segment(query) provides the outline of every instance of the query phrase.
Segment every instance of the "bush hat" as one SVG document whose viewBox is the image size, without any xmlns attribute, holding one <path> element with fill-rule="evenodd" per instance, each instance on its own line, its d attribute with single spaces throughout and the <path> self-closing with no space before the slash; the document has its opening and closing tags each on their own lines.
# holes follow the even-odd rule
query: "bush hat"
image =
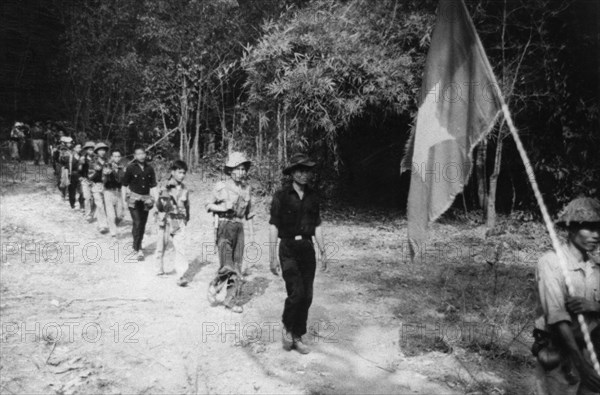
<svg viewBox="0 0 600 395">
<path fill-rule="evenodd" d="M 243 153 L 239 152 L 232 152 L 227 161 L 224 167 L 226 172 L 230 171 L 240 165 L 246 165 L 247 168 L 251 166 L 251 161 L 247 159 L 247 158 Z"/>
<path fill-rule="evenodd" d="M 290 160 L 289 165 L 283 170 L 283 174 L 288 175 L 297 167 L 307 167 L 312 168 L 317 164 L 306 155 L 301 153 L 297 153 L 292 156 Z"/>
</svg>

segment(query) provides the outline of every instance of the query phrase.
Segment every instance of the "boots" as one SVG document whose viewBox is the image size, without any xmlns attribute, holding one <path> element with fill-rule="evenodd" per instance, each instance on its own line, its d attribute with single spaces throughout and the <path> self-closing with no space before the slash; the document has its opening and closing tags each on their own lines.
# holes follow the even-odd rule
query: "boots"
<svg viewBox="0 0 600 395">
<path fill-rule="evenodd" d="M 309 348 L 306 344 L 303 343 L 301 338 L 295 338 L 294 341 L 294 348 L 301 354 L 306 354 L 310 353 L 310 349 Z"/>
</svg>

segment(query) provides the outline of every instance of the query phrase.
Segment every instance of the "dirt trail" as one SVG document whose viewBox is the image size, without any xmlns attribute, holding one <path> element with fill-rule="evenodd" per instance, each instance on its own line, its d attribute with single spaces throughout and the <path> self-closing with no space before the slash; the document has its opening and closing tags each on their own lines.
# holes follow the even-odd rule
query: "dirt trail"
<svg viewBox="0 0 600 395">
<path fill-rule="evenodd" d="M 29 166 L 20 172 L 4 166 L 0 208 L 2 252 L 0 307 L 2 326 L 0 377 L 0 393 L 388 393 L 443 394 L 463 393 L 456 385 L 459 378 L 470 375 L 453 355 L 435 352 L 412 358 L 405 357 L 402 350 L 402 319 L 394 312 L 399 300 L 372 294 L 373 287 L 361 279 L 361 273 L 373 265 L 378 272 L 396 258 L 391 250 L 367 251 L 349 247 L 347 241 L 358 237 L 371 238 L 376 230 L 368 227 L 328 224 L 325 230 L 328 240 L 332 243 L 331 258 L 335 260 L 329 273 L 318 273 L 310 319 L 312 332 L 306 337 L 313 350 L 307 357 L 281 349 L 281 313 L 286 292 L 282 279 L 271 275 L 268 269 L 266 209 L 258 217 L 256 242 L 262 250 L 248 248 L 244 314 L 235 314 L 220 307 L 211 307 L 206 299 L 207 285 L 218 267 L 213 249 L 211 217 L 201 209 L 214 183 L 195 175 L 188 176 L 191 195 L 192 217 L 188 234 L 188 256 L 197 275 L 187 288 L 176 287 L 175 276 L 157 277 L 152 256 L 155 244 L 155 228 L 150 224 L 144 242 L 147 259 L 143 262 L 134 261 L 130 254 L 130 221 L 128 215 L 116 241 L 97 232 L 94 224 L 85 223 L 80 212 L 72 210 L 58 197 L 49 168 L 41 177 Z M 486 381 L 501 383 L 501 378 L 488 374 Z"/>
</svg>

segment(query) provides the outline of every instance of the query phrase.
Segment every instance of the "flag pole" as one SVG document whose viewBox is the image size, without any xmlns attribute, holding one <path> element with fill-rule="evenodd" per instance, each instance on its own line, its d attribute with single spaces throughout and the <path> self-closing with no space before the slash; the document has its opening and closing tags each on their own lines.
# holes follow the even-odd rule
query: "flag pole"
<svg viewBox="0 0 600 395">
<path fill-rule="evenodd" d="M 474 26 L 463 0 L 460 0 L 475 36 L 477 43 L 477 47 L 483 52 L 482 57 L 489 71 L 489 75 L 493 78 L 495 91 L 500 101 L 503 114 L 524 165 L 538 205 L 541 211 L 544 222 L 550 236 L 553 247 L 559 259 L 559 264 L 567 289 L 568 294 L 574 295 L 574 289 L 569 272 L 566 265 L 566 257 L 560 243 L 552 221 L 545 204 L 541 193 L 531 164 L 526 151 L 519 136 L 518 131 L 514 124 L 510 111 L 501 91 L 486 54 L 483 46 Z M 577 314 L 577 318 L 582 332 L 584 336 L 585 344 L 595 371 L 600 375 L 600 365 L 591 340 L 588 327 L 585 318 L 582 314 Z"/>
<path fill-rule="evenodd" d="M 552 242 L 552 246 L 558 257 L 559 265 L 567 287 L 567 294 L 574 295 L 574 290 L 570 274 L 565 263 L 567 259 L 561 246 L 549 213 L 545 203 L 530 162 L 524 147 L 505 100 L 493 70 L 472 20 L 471 17 L 463 0 L 459 1 L 464 8 L 465 12 L 468 17 L 471 27 L 475 33 L 475 40 L 477 40 L 477 47 L 483 52 L 482 57 L 489 71 L 489 75 L 493 78 L 495 90 L 500 102 L 506 123 L 514 140 L 524 165 L 534 195 L 543 217 L 544 221 Z M 583 314 L 577 314 L 577 319 L 588 351 L 595 371 L 600 375 L 600 366 L 592 341 L 587 323 Z"/>
<path fill-rule="evenodd" d="M 501 95 L 502 110 L 522 160 L 525 166 L 526 172 L 533 189 L 538 204 L 542 213 L 543 218 L 551 238 L 553 247 L 559 258 L 560 266 L 566 285 L 568 294 L 574 295 L 574 288 L 570 278 L 570 274 L 565 264 L 566 258 L 560 245 L 559 240 L 547 209 L 545 205 L 530 162 L 513 122 L 512 118 L 507 105 Z M 582 314 L 577 314 L 577 318 L 584 336 L 585 343 L 595 370 L 600 376 L 600 366 L 591 339 L 586 321 Z"/>
</svg>

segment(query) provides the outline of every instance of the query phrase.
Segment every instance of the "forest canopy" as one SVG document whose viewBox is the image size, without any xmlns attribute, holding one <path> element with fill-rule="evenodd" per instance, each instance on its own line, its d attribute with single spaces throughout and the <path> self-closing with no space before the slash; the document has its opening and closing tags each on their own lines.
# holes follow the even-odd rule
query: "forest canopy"
<svg viewBox="0 0 600 395">
<path fill-rule="evenodd" d="M 73 132 L 85 131 L 90 137 L 118 143 L 131 123 L 146 133 L 150 141 L 176 129 L 160 148 L 195 165 L 233 150 L 244 150 L 256 160 L 259 181 L 272 186 L 281 166 L 294 151 L 303 150 L 321 158 L 320 173 L 330 195 L 351 202 L 354 197 L 374 204 L 404 208 L 408 181 L 399 172 L 400 159 L 416 113 L 423 67 L 435 18 L 436 1 L 362 0 L 80 0 L 5 0 L 0 7 L 0 56 L 3 66 L 0 78 L 1 109 L 3 136 L 14 121 L 53 120 L 67 121 Z M 578 194 L 597 196 L 600 173 L 600 33 L 600 7 L 596 2 L 567 0 L 474 0 L 466 2 L 550 204 L 557 207 Z M 530 209 L 535 207 L 524 173 L 504 124 L 500 121 L 490 136 L 477 150 L 477 169 L 465 194 L 465 203 L 474 208 L 486 208 L 489 194 L 497 195 L 497 208 L 502 211 Z M 489 184 L 493 176 L 498 184 L 497 193 Z"/>
</svg>

